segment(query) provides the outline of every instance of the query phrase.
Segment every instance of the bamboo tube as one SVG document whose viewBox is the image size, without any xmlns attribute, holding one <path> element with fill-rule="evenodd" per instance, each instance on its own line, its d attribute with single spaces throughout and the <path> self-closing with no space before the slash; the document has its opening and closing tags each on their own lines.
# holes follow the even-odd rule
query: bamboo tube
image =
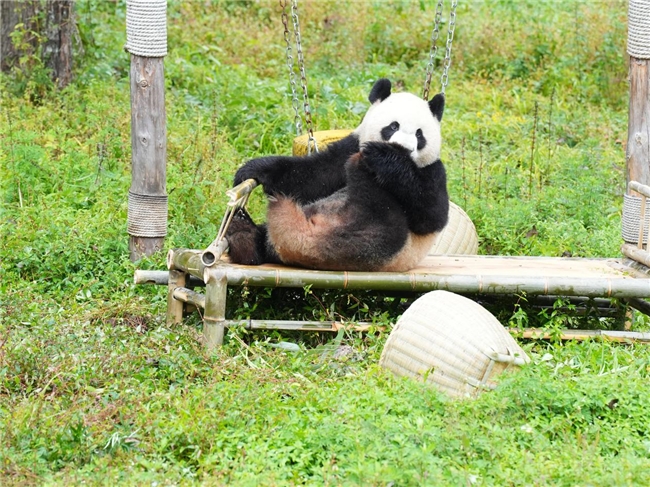
<svg viewBox="0 0 650 487">
<path fill-rule="evenodd" d="M 630 181 L 628 185 L 629 189 L 633 190 L 644 196 L 649 197 L 650 197 L 650 186 L 645 185 L 640 183 L 636 181 Z"/>
<path fill-rule="evenodd" d="M 222 255 L 228 247 L 228 242 L 224 238 L 220 240 L 216 240 L 205 249 L 201 255 L 202 263 L 206 266 L 212 266 L 220 259 Z"/>
<path fill-rule="evenodd" d="M 185 286 L 186 280 L 186 275 L 184 272 L 177 270 L 169 270 L 168 287 L 167 310 L 167 325 L 180 324 L 182 321 L 184 306 L 183 302 L 175 299 L 173 295 L 174 291 L 176 288 Z"/>
<path fill-rule="evenodd" d="M 221 346 L 223 342 L 227 289 L 227 280 L 225 270 L 216 268 L 218 269 L 207 269 L 205 278 L 206 286 L 203 327 L 204 344 L 209 351 Z"/>
<path fill-rule="evenodd" d="M 168 285 L 169 271 L 141 270 L 137 269 L 134 273 L 134 284 L 139 285 Z M 188 281 L 188 288 L 204 286 L 203 281 L 191 275 Z"/>
<path fill-rule="evenodd" d="M 580 277 L 544 276 L 457 274 L 444 275 L 431 271 L 422 271 L 401 273 L 375 272 L 320 271 L 276 266 L 255 266 L 227 265 L 222 267 L 226 270 L 228 285 L 239 285 L 281 287 L 302 287 L 310 285 L 314 288 L 337 289 L 363 289 L 425 292 L 440 289 L 458 293 L 503 294 L 514 294 L 525 293 L 535 295 L 548 295 L 622 298 L 629 297 L 650 297 L 650 279 L 626 279 L 606 277 Z M 200 278 L 205 268 L 196 252 L 185 249 L 178 249 L 173 252 L 173 265 Z"/>
<path fill-rule="evenodd" d="M 228 205 L 232 206 L 238 203 L 241 199 L 246 198 L 250 195 L 257 185 L 257 181 L 253 179 L 249 179 L 244 181 L 238 185 L 226 191 L 226 195 L 229 197 L 229 201 Z"/>
<path fill-rule="evenodd" d="M 650 252 L 637 247 L 631 244 L 624 244 L 621 248 L 621 252 L 627 257 L 648 267 L 650 267 Z"/>
<path fill-rule="evenodd" d="M 517 337 L 528 339 L 550 339 L 556 336 L 562 340 L 585 340 L 599 337 L 605 340 L 623 343 L 632 342 L 639 342 L 646 343 L 650 342 L 650 333 L 625 331 L 591 330 L 563 330 L 559 335 L 555 335 L 540 329 L 529 328 L 522 330 L 509 329 L 508 331 Z"/>
<path fill-rule="evenodd" d="M 178 287 L 174 289 L 172 294 L 175 299 L 184 303 L 192 304 L 198 308 L 205 309 L 205 295 L 194 291 L 190 289 L 182 287 Z"/>
</svg>

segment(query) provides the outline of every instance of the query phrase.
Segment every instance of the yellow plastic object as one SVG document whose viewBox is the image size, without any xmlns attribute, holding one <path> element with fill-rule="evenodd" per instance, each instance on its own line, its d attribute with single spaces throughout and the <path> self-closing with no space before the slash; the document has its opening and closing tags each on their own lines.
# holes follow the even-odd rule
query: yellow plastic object
<svg viewBox="0 0 650 487">
<path fill-rule="evenodd" d="M 314 137 L 316 140 L 319 151 L 323 149 L 329 144 L 335 142 L 349 135 L 354 130 L 344 129 L 339 129 L 337 130 L 327 130 L 314 132 Z M 294 138 L 293 144 L 293 156 L 303 156 L 307 155 L 307 151 L 308 133 Z"/>
</svg>

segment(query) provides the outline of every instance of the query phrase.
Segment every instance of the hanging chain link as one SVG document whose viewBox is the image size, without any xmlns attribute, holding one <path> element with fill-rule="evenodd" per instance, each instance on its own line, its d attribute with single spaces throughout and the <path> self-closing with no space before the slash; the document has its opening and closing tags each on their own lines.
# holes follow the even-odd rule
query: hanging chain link
<svg viewBox="0 0 650 487">
<path fill-rule="evenodd" d="M 282 21 L 284 28 L 284 38 L 286 45 L 286 59 L 289 75 L 289 79 L 292 96 L 292 106 L 295 112 L 294 119 L 297 135 L 301 135 L 303 131 L 302 122 L 299 109 L 299 101 L 296 87 L 297 87 L 296 83 L 293 63 L 292 48 L 291 40 L 288 23 L 287 2 L 286 0 L 280 0 L 280 4 L 282 8 Z"/>
<path fill-rule="evenodd" d="M 429 54 L 429 61 L 426 70 L 426 75 L 423 93 L 424 100 L 428 100 L 430 87 L 433 71 L 435 58 L 437 53 L 437 41 L 439 37 L 439 27 L 442 15 L 443 5 L 443 0 L 439 0 L 436 8 L 436 12 L 434 22 L 434 26 L 431 37 L 431 46 Z"/>
<path fill-rule="evenodd" d="M 441 77 L 441 93 L 445 94 L 446 87 L 448 83 L 448 74 L 451 63 L 451 56 L 453 39 L 454 35 L 456 15 L 456 9 L 458 2 L 457 0 L 452 0 L 447 36 L 446 51 L 442 76 Z"/>
<path fill-rule="evenodd" d="M 303 103 L 305 118 L 305 122 L 308 133 L 308 142 L 307 147 L 309 155 L 313 151 L 318 152 L 317 144 L 313 134 L 313 130 L 312 117 L 308 97 L 307 82 L 302 49 L 300 30 L 298 12 L 298 4 L 297 0 L 291 0 L 291 12 L 295 38 L 299 69 L 301 78 L 301 85 L 303 93 Z"/>
</svg>

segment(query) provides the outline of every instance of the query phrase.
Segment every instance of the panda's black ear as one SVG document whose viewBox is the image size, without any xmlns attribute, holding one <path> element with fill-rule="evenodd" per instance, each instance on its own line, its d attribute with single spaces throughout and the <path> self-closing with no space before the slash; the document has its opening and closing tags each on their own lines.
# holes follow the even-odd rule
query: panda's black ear
<svg viewBox="0 0 650 487">
<path fill-rule="evenodd" d="M 431 111 L 434 116 L 440 121 L 442 120 L 445 102 L 445 96 L 443 93 L 439 93 L 432 98 L 428 103 Z"/>
<path fill-rule="evenodd" d="M 386 78 L 382 78 L 375 82 L 371 91 L 368 98 L 370 102 L 374 104 L 377 100 L 382 101 L 386 99 L 391 93 L 391 82 Z"/>
</svg>

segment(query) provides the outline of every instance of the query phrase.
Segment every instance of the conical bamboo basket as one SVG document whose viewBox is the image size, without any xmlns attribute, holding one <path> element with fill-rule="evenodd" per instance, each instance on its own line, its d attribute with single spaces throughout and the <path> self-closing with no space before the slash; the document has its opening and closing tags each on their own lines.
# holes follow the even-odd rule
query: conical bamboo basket
<svg viewBox="0 0 650 487">
<path fill-rule="evenodd" d="M 473 255 L 477 254 L 479 241 L 475 226 L 469 217 L 461 207 L 450 201 L 449 216 L 449 220 L 445 228 L 437 235 L 431 248 L 428 253 L 430 255 L 455 254 Z"/>
<path fill-rule="evenodd" d="M 496 388 L 495 378 L 508 368 L 523 365 L 529 361 L 527 355 L 492 314 L 470 299 L 450 292 L 440 290 L 427 293 L 413 303 L 397 322 L 387 341 L 380 360 L 380 365 L 400 376 L 407 376 L 422 380 L 453 397 L 470 397 L 478 395 L 482 391 Z"/>
</svg>

